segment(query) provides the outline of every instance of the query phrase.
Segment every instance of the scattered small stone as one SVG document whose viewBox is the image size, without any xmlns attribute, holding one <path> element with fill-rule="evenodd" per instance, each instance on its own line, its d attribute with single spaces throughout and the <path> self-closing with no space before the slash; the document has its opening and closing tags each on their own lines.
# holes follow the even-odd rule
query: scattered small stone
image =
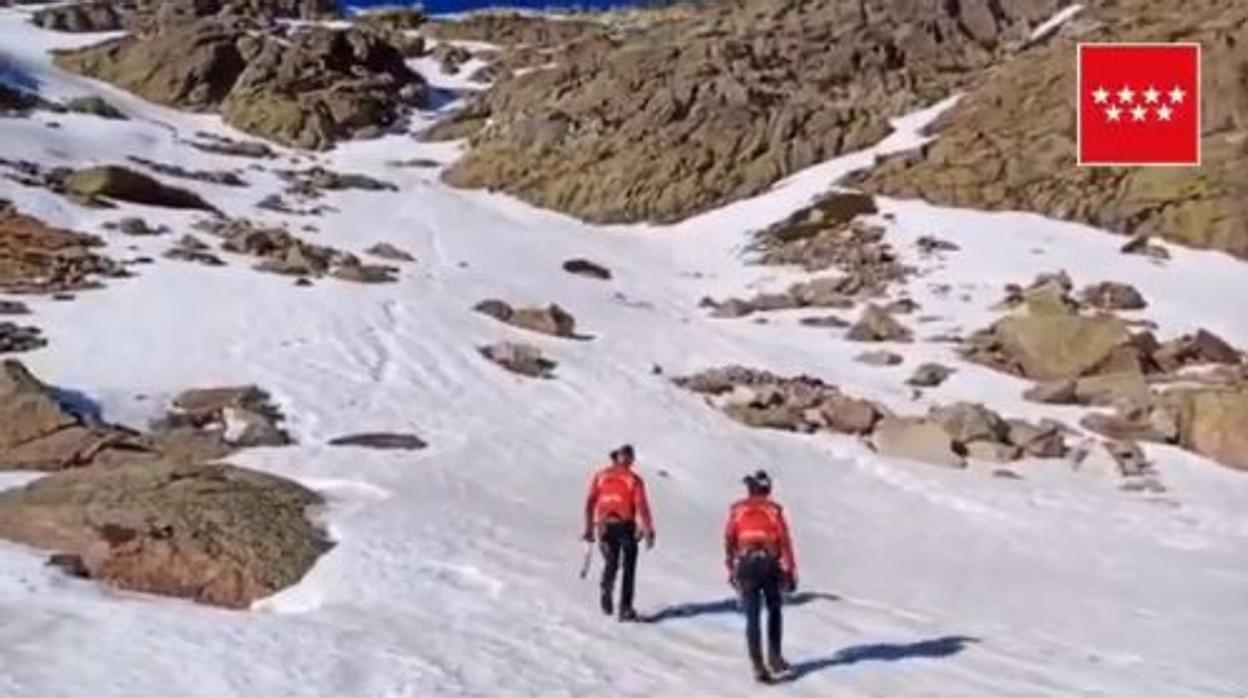
<svg viewBox="0 0 1248 698">
<path fill-rule="evenodd" d="M 405 160 L 391 160 L 386 163 L 388 167 L 403 168 L 435 168 L 441 165 L 438 161 L 426 158 L 414 158 Z"/>
<path fill-rule="evenodd" d="M 1094 309 L 1107 311 L 1126 310 L 1138 310 L 1146 307 L 1147 303 L 1141 293 L 1131 285 L 1117 282 L 1106 281 L 1086 287 L 1081 292 L 1080 301 Z"/>
<path fill-rule="evenodd" d="M 874 350 L 861 353 L 856 356 L 855 360 L 866 365 L 877 366 L 892 366 L 900 364 L 904 361 L 904 357 L 897 353 L 885 350 Z"/>
<path fill-rule="evenodd" d="M 1021 475 L 1012 470 L 1002 468 L 1000 469 L 995 469 L 992 474 L 995 477 L 1003 479 L 1019 480 L 1023 479 Z"/>
<path fill-rule="evenodd" d="M 245 187 L 249 185 L 235 171 L 189 170 L 178 165 L 158 162 L 134 156 L 128 156 L 130 161 L 144 166 L 161 175 L 219 185 L 235 187 Z"/>
<path fill-rule="evenodd" d="M 199 150 L 205 152 L 222 155 L 260 159 L 268 159 L 276 157 L 275 151 L 267 144 L 255 141 L 240 141 L 205 132 L 197 132 L 196 137 L 202 140 L 190 141 L 190 145 Z"/>
<path fill-rule="evenodd" d="M 917 387 L 930 388 L 939 386 L 954 373 L 955 369 L 936 363 L 929 362 L 920 365 L 908 380 L 907 384 Z"/>
<path fill-rule="evenodd" d="M 43 336 L 39 328 L 31 326 L 21 326 L 8 321 L 0 323 L 0 354 L 15 353 L 31 351 L 47 346 L 48 342 Z"/>
<path fill-rule="evenodd" d="M 922 236 L 916 242 L 916 244 L 922 254 L 931 254 L 942 251 L 959 251 L 960 247 L 955 243 L 932 236 Z"/>
<path fill-rule="evenodd" d="M 73 98 L 65 103 L 65 108 L 72 112 L 93 115 L 112 120 L 128 120 L 127 116 L 117 108 L 102 97 L 92 95 Z"/>
<path fill-rule="evenodd" d="M 1138 235 L 1133 237 L 1121 247 L 1120 251 L 1125 254 L 1140 255 L 1147 256 L 1159 260 L 1166 260 L 1170 259 L 1170 252 L 1164 247 L 1159 245 L 1151 244 L 1150 238 L 1146 235 Z"/>
<path fill-rule="evenodd" d="M 415 256 L 392 244 L 383 242 L 374 245 L 366 250 L 367 253 L 381 258 L 397 261 L 408 262 L 412 262 L 416 260 Z"/>
<path fill-rule="evenodd" d="M 76 296 L 70 293 L 61 292 L 52 294 L 51 299 L 55 301 L 66 302 L 75 300 Z"/>
<path fill-rule="evenodd" d="M 16 301 L 0 300 L 0 316 L 28 315 L 31 312 L 28 306 L 24 303 Z"/>
<path fill-rule="evenodd" d="M 839 316 L 831 315 L 816 316 L 801 318 L 798 323 L 804 326 L 826 328 L 842 328 L 849 327 L 850 323 Z"/>
<path fill-rule="evenodd" d="M 599 280 L 610 280 L 612 277 L 612 272 L 604 266 L 585 259 L 578 258 L 565 261 L 562 266 L 563 270 L 569 273 Z"/>
<path fill-rule="evenodd" d="M 117 222 L 117 229 L 122 233 L 126 235 L 138 237 L 145 236 L 154 236 L 167 232 L 167 228 L 162 227 L 158 228 L 153 228 L 148 225 L 144 219 L 136 217 L 126 217 Z"/>
<path fill-rule="evenodd" d="M 1117 464 L 1121 475 L 1125 477 L 1132 477 L 1141 476 L 1147 473 L 1149 465 L 1143 451 L 1135 441 L 1106 441 L 1103 446 Z"/>
<path fill-rule="evenodd" d="M 387 450 L 420 450 L 426 448 L 427 444 L 417 436 L 412 434 L 381 432 L 370 432 L 339 437 L 331 440 L 329 444 L 333 446 L 351 446 Z"/>
<path fill-rule="evenodd" d="M 864 310 L 860 318 L 848 331 L 846 338 L 852 341 L 869 342 L 907 342 L 912 340 L 912 332 L 892 317 L 887 311 L 873 304 L 869 304 Z"/>
</svg>

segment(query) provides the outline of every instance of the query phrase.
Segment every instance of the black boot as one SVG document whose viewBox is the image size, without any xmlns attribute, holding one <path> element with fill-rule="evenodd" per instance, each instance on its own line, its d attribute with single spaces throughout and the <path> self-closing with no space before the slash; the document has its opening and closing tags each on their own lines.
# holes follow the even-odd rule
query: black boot
<svg viewBox="0 0 1248 698">
<path fill-rule="evenodd" d="M 773 682 L 773 679 L 771 674 L 761 662 L 757 662 L 753 664 L 753 674 L 756 681 L 760 683 L 769 684 Z"/>
<path fill-rule="evenodd" d="M 600 602 L 603 614 L 610 617 L 614 612 L 613 596 L 611 591 L 604 589 L 602 592 Z"/>
<path fill-rule="evenodd" d="M 790 669 L 790 665 L 779 652 L 774 652 L 769 655 L 768 660 L 768 666 L 772 674 L 786 674 Z"/>
<path fill-rule="evenodd" d="M 638 622 L 638 616 L 634 609 L 630 607 L 625 607 L 620 609 L 619 618 L 619 622 Z"/>
</svg>

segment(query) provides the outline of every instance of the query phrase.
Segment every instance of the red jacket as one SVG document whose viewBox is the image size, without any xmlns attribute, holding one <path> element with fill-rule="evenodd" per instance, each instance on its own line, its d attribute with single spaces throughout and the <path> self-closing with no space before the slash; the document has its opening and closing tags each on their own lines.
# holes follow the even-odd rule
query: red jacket
<svg viewBox="0 0 1248 698">
<path fill-rule="evenodd" d="M 597 525 L 610 518 L 638 523 L 640 532 L 645 535 L 653 534 L 654 530 L 644 482 L 630 467 L 611 464 L 596 472 L 591 481 L 585 505 L 585 517 L 588 526 Z"/>
<path fill-rule="evenodd" d="M 782 570 L 789 575 L 796 575 L 796 566 L 792 543 L 782 507 L 766 496 L 751 496 L 732 504 L 725 529 L 725 549 L 726 561 L 731 571 L 735 565 L 738 555 L 746 549 L 754 547 L 762 547 L 778 557 Z"/>
</svg>

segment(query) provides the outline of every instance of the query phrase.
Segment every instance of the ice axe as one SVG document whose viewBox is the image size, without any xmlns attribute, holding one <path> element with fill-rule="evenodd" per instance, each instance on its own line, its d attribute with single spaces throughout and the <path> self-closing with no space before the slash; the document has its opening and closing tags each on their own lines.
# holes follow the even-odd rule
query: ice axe
<svg viewBox="0 0 1248 698">
<path fill-rule="evenodd" d="M 586 544 L 585 552 L 579 574 L 579 579 L 586 579 L 591 569 L 593 558 L 593 541 L 587 541 Z"/>
</svg>

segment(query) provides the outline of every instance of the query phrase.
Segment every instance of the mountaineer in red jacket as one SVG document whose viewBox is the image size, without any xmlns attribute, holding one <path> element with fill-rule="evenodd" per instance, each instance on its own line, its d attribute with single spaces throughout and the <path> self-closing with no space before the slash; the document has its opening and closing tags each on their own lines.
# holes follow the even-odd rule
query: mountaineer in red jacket
<svg viewBox="0 0 1248 698">
<path fill-rule="evenodd" d="M 604 614 L 612 615 L 615 580 L 623 557 L 623 574 L 618 620 L 625 622 L 637 621 L 637 615 L 633 607 L 635 576 L 638 553 L 638 541 L 644 539 L 648 549 L 654 546 L 655 534 L 644 482 L 632 469 L 636 455 L 631 445 L 624 445 L 610 453 L 611 463 L 594 474 L 585 504 L 585 527 L 583 537 L 588 543 L 594 541 L 596 536 L 605 563 L 601 581 L 601 607 Z"/>
<path fill-rule="evenodd" d="M 731 582 L 741 595 L 747 621 L 746 626 L 747 648 L 756 679 L 762 682 L 770 682 L 774 675 L 787 673 L 789 665 L 782 656 L 782 591 L 795 591 L 797 578 L 793 547 L 782 507 L 770 499 L 771 480 L 765 471 L 760 470 L 743 479 L 749 496 L 732 504 L 725 531 L 725 560 Z M 761 607 L 765 603 L 768 612 L 767 635 L 767 665 L 763 661 L 760 633 Z"/>
</svg>

